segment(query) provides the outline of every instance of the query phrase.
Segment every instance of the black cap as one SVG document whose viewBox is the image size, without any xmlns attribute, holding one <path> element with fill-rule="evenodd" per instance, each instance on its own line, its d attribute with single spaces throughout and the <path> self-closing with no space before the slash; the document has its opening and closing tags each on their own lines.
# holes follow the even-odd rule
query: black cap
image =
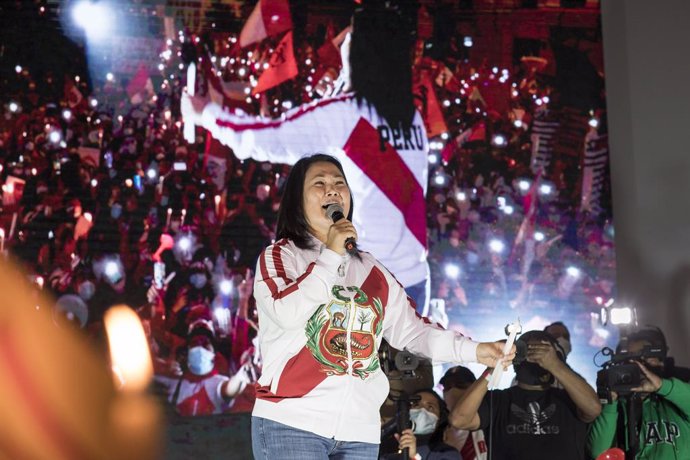
<svg viewBox="0 0 690 460">
<path fill-rule="evenodd" d="M 444 386 L 444 390 L 450 390 L 451 388 L 464 387 L 476 381 L 476 377 L 468 368 L 461 366 L 456 366 L 449 369 L 440 380 L 440 384 Z"/>
</svg>

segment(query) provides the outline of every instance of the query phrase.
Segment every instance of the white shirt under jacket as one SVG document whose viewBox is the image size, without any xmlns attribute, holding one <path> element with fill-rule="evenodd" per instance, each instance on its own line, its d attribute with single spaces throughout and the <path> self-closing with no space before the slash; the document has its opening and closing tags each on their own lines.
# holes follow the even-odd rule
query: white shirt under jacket
<svg viewBox="0 0 690 460">
<path fill-rule="evenodd" d="M 378 349 L 383 337 L 396 349 L 405 349 L 438 362 L 466 363 L 476 361 L 476 343 L 458 333 L 440 328 L 417 315 L 402 287 L 390 273 L 369 253 L 361 253 L 361 258 L 341 256 L 313 238 L 315 249 L 304 250 L 296 247 L 291 240 L 283 239 L 265 249 L 258 261 L 254 292 L 258 308 L 260 349 L 263 359 L 263 372 L 257 384 L 257 399 L 252 415 L 272 420 L 335 440 L 379 443 L 380 429 L 379 410 L 389 392 L 389 383 L 379 364 Z"/>
<path fill-rule="evenodd" d="M 331 154 L 341 161 L 355 203 L 352 221 L 358 230 L 358 247 L 372 253 L 391 271 L 404 286 L 411 286 L 427 279 L 429 271 L 427 261 L 425 196 L 428 176 L 428 142 L 422 116 L 416 111 L 411 130 L 407 134 L 398 129 L 391 129 L 372 107 L 358 105 L 353 95 L 347 94 L 312 102 L 288 111 L 278 120 L 233 113 L 212 102 L 203 111 L 203 125 L 216 139 L 232 148 L 237 158 L 278 163 L 293 164 L 305 155 L 320 153 Z"/>
</svg>

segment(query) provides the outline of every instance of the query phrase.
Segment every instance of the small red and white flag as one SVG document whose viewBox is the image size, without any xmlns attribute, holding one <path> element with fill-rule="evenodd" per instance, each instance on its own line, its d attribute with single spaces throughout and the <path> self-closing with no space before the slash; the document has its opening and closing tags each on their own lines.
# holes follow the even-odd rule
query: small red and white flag
<svg viewBox="0 0 690 460">
<path fill-rule="evenodd" d="M 227 82 L 222 79 L 212 65 L 210 59 L 204 57 L 201 68 L 207 87 L 208 95 L 212 101 L 224 107 L 228 108 L 237 106 L 239 102 L 244 101 L 247 96 L 250 92 L 249 90 L 250 86 L 248 82 L 234 81 Z"/>
<path fill-rule="evenodd" d="M 142 103 L 147 94 L 154 94 L 153 85 L 146 67 L 142 63 L 139 67 L 136 73 L 127 86 L 126 90 L 131 102 L 134 104 Z"/>
<path fill-rule="evenodd" d="M 293 48 L 292 33 L 290 30 L 282 39 L 269 59 L 269 68 L 264 71 L 259 78 L 257 84 L 252 90 L 252 94 L 257 94 L 263 92 L 297 76 L 298 72 L 297 63 L 295 58 Z"/>
<path fill-rule="evenodd" d="M 420 77 L 414 86 L 413 91 L 415 105 L 421 114 L 425 123 L 427 134 L 429 138 L 437 136 L 447 132 L 448 130 L 445 120 L 430 77 L 425 71 Z"/>
<path fill-rule="evenodd" d="M 69 107 L 73 109 L 81 104 L 85 100 L 82 94 L 79 90 L 74 82 L 71 78 L 65 78 L 64 87 L 64 96 L 67 103 Z"/>
<path fill-rule="evenodd" d="M 288 0 L 259 0 L 244 26 L 239 37 L 239 46 L 242 47 L 258 42 L 270 36 L 274 36 L 291 29 L 293 26 L 290 13 L 290 9 Z"/>
<path fill-rule="evenodd" d="M 340 68 L 342 63 L 340 47 L 344 41 L 347 34 L 352 30 L 351 26 L 344 28 L 338 35 L 333 37 L 332 26 L 330 23 L 329 28 L 326 34 L 326 38 L 322 46 L 317 51 L 317 55 L 319 59 L 320 66 Z"/>
<path fill-rule="evenodd" d="M 226 186 L 226 175 L 228 167 L 228 158 L 230 153 L 230 149 L 211 136 L 207 131 L 204 160 L 204 168 L 209 182 L 215 185 L 218 192 L 224 191 Z"/>
</svg>

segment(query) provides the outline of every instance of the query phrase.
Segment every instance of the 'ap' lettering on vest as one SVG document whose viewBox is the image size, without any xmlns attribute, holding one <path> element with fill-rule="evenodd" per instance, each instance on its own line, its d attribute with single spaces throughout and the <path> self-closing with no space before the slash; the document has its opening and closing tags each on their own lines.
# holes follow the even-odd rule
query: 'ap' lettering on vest
<svg viewBox="0 0 690 460">
<path fill-rule="evenodd" d="M 662 423 L 665 430 L 665 437 L 661 432 L 657 422 L 646 422 L 645 440 L 645 444 L 649 445 L 663 443 L 674 445 L 675 443 L 675 438 L 679 436 L 679 428 L 675 423 L 663 420 Z"/>
</svg>

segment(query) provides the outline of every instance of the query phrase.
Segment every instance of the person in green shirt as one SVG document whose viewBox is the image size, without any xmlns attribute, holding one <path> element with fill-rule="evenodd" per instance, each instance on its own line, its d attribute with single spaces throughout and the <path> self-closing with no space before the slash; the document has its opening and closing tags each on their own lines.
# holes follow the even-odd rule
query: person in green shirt
<svg viewBox="0 0 690 460">
<path fill-rule="evenodd" d="M 664 359 L 657 357 L 643 357 L 641 361 L 635 361 L 640 368 L 642 375 L 641 385 L 632 389 L 632 393 L 639 393 L 641 401 L 641 419 L 636 460 L 657 460 L 690 459 L 690 384 L 676 378 L 665 378 Z M 611 392 L 611 403 L 603 405 L 601 413 L 591 426 L 588 436 L 588 452 L 595 458 L 608 449 L 614 447 L 619 447 L 625 450 L 629 449 L 627 436 L 628 418 L 628 405 L 615 392 Z M 661 331 L 655 328 L 646 328 L 634 332 L 628 336 L 627 353 L 637 354 L 647 347 L 660 347 L 666 349 L 665 340 Z M 618 424 L 621 416 L 623 422 Z"/>
</svg>

